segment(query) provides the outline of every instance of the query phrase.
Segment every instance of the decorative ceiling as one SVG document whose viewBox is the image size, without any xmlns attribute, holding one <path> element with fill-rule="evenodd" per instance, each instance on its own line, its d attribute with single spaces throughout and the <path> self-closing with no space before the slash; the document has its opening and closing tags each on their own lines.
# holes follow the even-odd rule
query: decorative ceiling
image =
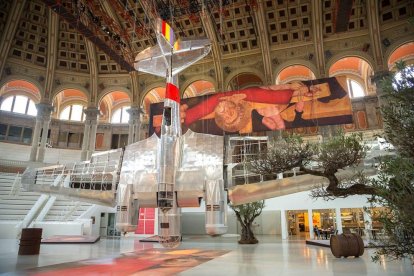
<svg viewBox="0 0 414 276">
<path fill-rule="evenodd" d="M 276 77 L 281 81 L 297 78 L 312 78 L 316 74 L 315 69 L 325 64 L 331 55 L 332 47 L 336 47 L 336 43 L 349 50 L 373 51 L 373 46 L 366 42 L 362 47 L 352 40 L 352 36 L 346 41 L 336 42 L 350 34 L 360 36 L 369 34 L 369 15 L 368 2 L 361 0 L 261 0 L 72 0 L 31 0 L 26 2 L 21 18 L 16 19 L 18 23 L 8 55 L 10 59 L 46 69 L 48 61 L 51 16 L 58 15 L 58 26 L 56 71 L 84 74 L 90 74 L 95 67 L 97 74 L 111 76 L 133 70 L 134 57 L 145 48 L 155 45 L 154 19 L 160 17 L 170 23 L 178 39 L 189 39 L 208 37 L 215 46 L 204 62 L 213 62 L 215 68 L 208 67 L 209 76 L 218 81 L 217 72 L 221 71 L 227 74 L 232 70 L 232 78 L 227 79 L 227 84 L 237 87 L 255 84 L 274 83 Z M 414 0 L 379 0 L 377 8 L 379 25 L 391 26 L 412 19 L 414 15 Z M 288 64 L 281 76 L 272 76 L 272 70 L 282 62 L 296 57 L 310 63 L 309 70 L 302 66 Z M 410 43 L 397 51 L 387 61 L 390 67 L 398 59 L 413 59 L 414 44 Z M 0 4 L 0 33 L 4 32 L 14 0 L 2 0 Z M 260 76 L 255 72 L 241 72 L 233 74 L 244 61 L 243 57 L 252 57 L 259 64 L 258 71 L 263 72 Z M 353 70 L 362 66 L 350 63 L 351 58 L 335 64 L 333 68 L 325 68 L 331 71 Z M 383 52 L 390 44 L 393 38 L 381 37 Z M 212 89 L 208 87 L 193 89 L 192 94 L 200 94 L 202 90 Z M 316 55 L 325 57 L 324 63 L 317 64 Z M 316 45 L 319 37 L 325 45 Z M 293 47 L 303 47 L 294 52 Z M 271 65 L 266 70 L 266 63 Z M 321 53 L 317 53 L 319 46 Z M 39 82 L 43 81 L 41 76 Z"/>
<path fill-rule="evenodd" d="M 133 70 L 134 57 L 145 48 L 155 45 L 154 19 L 160 17 L 170 23 L 178 39 L 190 39 L 208 36 L 217 46 L 217 54 L 212 54 L 206 59 L 216 59 L 216 62 L 239 56 L 272 52 L 267 57 L 270 64 L 278 64 L 277 50 L 289 48 L 291 44 L 312 44 L 315 34 L 315 21 L 320 20 L 323 39 L 333 39 L 340 33 L 357 31 L 368 32 L 368 14 L 366 0 L 321 0 L 317 2 L 309 0 L 141 0 L 32 0 L 26 2 L 23 14 L 19 21 L 12 46 L 9 51 L 9 57 L 28 62 L 46 68 L 47 62 L 50 10 L 59 15 L 58 28 L 57 70 L 69 70 L 74 72 L 89 73 L 91 69 L 91 60 L 96 59 L 98 74 L 126 73 Z M 390 23 L 408 19 L 414 15 L 414 3 L 410 0 L 378 0 L 379 24 Z M 4 29 L 13 0 L 2 0 L 0 4 L 0 34 Z M 314 47 L 310 45 L 307 54 L 310 60 L 316 55 Z M 92 42 L 97 52 L 93 56 L 88 49 L 88 42 Z M 322 11 L 314 11 L 316 5 Z M 269 43 L 260 43 L 261 39 Z"/>
</svg>

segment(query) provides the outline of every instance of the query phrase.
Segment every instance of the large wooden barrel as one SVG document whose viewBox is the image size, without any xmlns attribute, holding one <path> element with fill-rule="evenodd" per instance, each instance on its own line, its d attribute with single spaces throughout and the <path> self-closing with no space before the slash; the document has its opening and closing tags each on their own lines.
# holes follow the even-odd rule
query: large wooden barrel
<svg viewBox="0 0 414 276">
<path fill-rule="evenodd" d="M 41 239 L 42 233 L 42 228 L 24 228 L 21 235 L 19 248 L 18 255 L 38 255 L 40 250 Z"/>
<path fill-rule="evenodd" d="M 330 245 L 331 251 L 334 256 L 338 258 L 351 256 L 358 257 L 363 255 L 364 251 L 364 244 L 362 239 L 360 235 L 352 233 L 354 234 L 348 234 L 332 235 L 330 239 Z"/>
</svg>

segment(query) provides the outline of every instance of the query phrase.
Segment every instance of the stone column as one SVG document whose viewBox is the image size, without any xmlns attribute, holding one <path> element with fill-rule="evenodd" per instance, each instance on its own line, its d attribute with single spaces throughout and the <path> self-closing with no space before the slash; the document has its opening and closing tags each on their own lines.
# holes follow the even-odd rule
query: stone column
<svg viewBox="0 0 414 276">
<path fill-rule="evenodd" d="M 365 233 L 368 234 L 370 233 L 368 231 L 372 229 L 372 213 L 374 210 L 370 209 L 368 209 L 372 212 L 371 213 L 369 213 L 364 210 L 364 217 Z M 369 237 L 369 235 L 366 236 Z"/>
<path fill-rule="evenodd" d="M 287 222 L 286 214 L 286 210 L 281 210 L 281 234 L 282 240 L 284 240 L 288 239 L 288 228 L 289 226 Z"/>
<path fill-rule="evenodd" d="M 141 116 L 141 109 L 138 107 L 132 107 L 126 111 L 129 113 L 129 124 L 128 141 L 128 145 L 136 142 L 140 140 L 140 136 Z"/>
<path fill-rule="evenodd" d="M 95 149 L 95 145 L 97 128 L 98 120 L 98 116 L 100 112 L 98 108 L 94 107 L 88 107 L 88 108 L 84 110 L 85 116 L 86 114 L 85 122 L 85 126 L 81 155 L 81 160 L 84 161 L 90 158 L 91 154 L 93 153 Z"/>
<path fill-rule="evenodd" d="M 37 156 L 38 146 L 40 137 L 41 127 L 42 129 L 42 124 L 41 117 L 40 119 L 38 115 L 36 118 L 36 122 L 34 130 L 32 139 L 32 143 L 30 157 L 30 161 L 36 161 Z M 39 113 L 38 114 L 39 116 Z"/>
<path fill-rule="evenodd" d="M 40 103 L 36 105 L 37 111 L 36 123 L 33 136 L 32 143 L 32 147 L 30 157 L 30 161 L 38 161 L 43 162 L 44 158 L 45 151 L 50 120 L 51 119 L 50 115 L 53 110 L 53 106 L 48 103 Z M 39 148 L 39 144 L 40 132 L 43 127 L 43 132 L 40 146 Z"/>
<path fill-rule="evenodd" d="M 374 128 L 378 128 L 378 120 L 377 116 L 378 102 L 377 98 L 371 97 L 365 99 L 365 104 L 366 116 L 368 124 L 368 126 L 370 129 Z"/>
<path fill-rule="evenodd" d="M 49 118 L 44 120 L 43 123 L 43 132 L 39 149 L 37 161 L 43 162 L 44 160 L 44 158 L 46 146 L 48 135 L 49 126 L 50 122 L 50 115 Z"/>
<path fill-rule="evenodd" d="M 315 238 L 314 233 L 313 216 L 313 209 L 308 209 L 308 217 L 309 231 L 310 239 L 314 239 Z"/>
<path fill-rule="evenodd" d="M 95 120 L 91 120 L 91 128 L 89 144 L 88 157 L 89 160 L 91 156 L 94 153 L 95 149 L 96 139 L 97 127 L 98 123 L 97 119 Z"/>
<path fill-rule="evenodd" d="M 320 126 L 319 128 L 319 132 L 322 137 L 322 141 L 324 142 L 330 140 L 328 139 L 332 138 L 332 134 L 333 135 L 331 126 L 327 125 L 329 126 Z"/>
<path fill-rule="evenodd" d="M 381 82 L 384 78 L 389 76 L 390 75 L 390 71 L 386 70 L 382 71 L 379 71 L 375 72 L 373 78 L 372 76 L 371 81 L 375 83 L 376 92 L 378 101 L 378 106 L 381 113 L 381 117 L 383 115 L 381 107 L 386 106 L 387 104 L 387 102 L 384 96 L 384 93 L 381 86 Z M 386 124 L 383 120 L 383 128 L 385 131 L 386 125 Z"/>
<path fill-rule="evenodd" d="M 134 139 L 134 126 L 133 121 L 131 117 L 131 113 L 130 116 L 128 123 L 128 145 L 132 144 Z M 129 114 L 129 109 L 127 111 Z"/>
<path fill-rule="evenodd" d="M 338 230 L 338 234 L 342 234 L 343 232 L 342 224 L 341 209 L 339 208 L 335 208 L 336 227 L 336 230 Z"/>
<path fill-rule="evenodd" d="M 90 126 L 91 128 L 90 122 L 89 120 L 85 120 L 84 132 L 82 144 L 81 157 L 81 161 L 85 161 L 87 158 L 87 153 L 89 146 L 89 140 Z"/>
<path fill-rule="evenodd" d="M 390 72 L 386 70 L 382 71 L 379 71 L 375 72 L 373 77 L 370 79 L 375 83 L 377 98 L 378 96 L 378 102 L 381 107 L 384 102 L 384 99 L 382 98 L 383 94 L 382 88 L 380 84 L 380 83 L 382 80 L 384 78 L 390 75 Z"/>
</svg>

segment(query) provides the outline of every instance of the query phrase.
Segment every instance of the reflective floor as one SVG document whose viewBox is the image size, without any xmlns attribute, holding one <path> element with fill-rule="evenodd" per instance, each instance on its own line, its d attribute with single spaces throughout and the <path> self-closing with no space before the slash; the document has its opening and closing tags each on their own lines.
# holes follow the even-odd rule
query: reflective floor
<svg viewBox="0 0 414 276">
<path fill-rule="evenodd" d="M 179 272 L 173 269 L 165 270 L 161 273 L 144 271 L 140 270 L 143 265 L 142 260 L 137 259 L 135 273 L 110 268 L 114 265 L 114 259 L 119 260 L 138 253 L 142 255 L 154 254 L 160 247 L 157 243 L 145 242 L 139 242 L 138 238 L 129 237 L 120 239 L 102 239 L 94 244 L 42 244 L 39 256 L 18 256 L 18 240 L 0 239 L 0 275 L 25 275 L 29 274 L 50 275 L 76 275 L 75 271 L 65 274 L 58 271 L 67 271 L 71 267 L 98 263 L 107 265 L 108 269 L 98 275 L 174 275 L 314 275 L 406 275 L 414 275 L 414 270 L 410 260 L 398 261 L 385 261 L 380 264 L 371 262 L 371 256 L 375 249 L 365 249 L 364 255 L 359 258 L 337 259 L 331 253 L 329 248 L 307 245 L 304 240 L 298 240 L 282 241 L 279 236 L 258 236 L 260 243 L 256 245 L 237 245 L 237 238 L 232 234 L 225 237 L 215 238 L 204 236 L 185 236 L 181 245 L 178 249 L 189 252 L 200 252 L 206 256 L 210 254 L 208 259 L 186 266 Z M 83 270 L 81 275 L 87 275 L 89 270 Z M 89 274 L 97 275 L 97 270 Z M 142 250 L 148 250 L 142 254 Z"/>
</svg>

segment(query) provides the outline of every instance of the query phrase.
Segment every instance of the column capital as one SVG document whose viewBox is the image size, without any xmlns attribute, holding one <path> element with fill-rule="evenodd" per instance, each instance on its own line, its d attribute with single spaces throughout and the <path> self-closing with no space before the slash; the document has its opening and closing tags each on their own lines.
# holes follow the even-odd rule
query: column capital
<svg viewBox="0 0 414 276">
<path fill-rule="evenodd" d="M 54 109 L 54 108 L 51 104 L 47 103 L 38 103 L 37 105 L 36 103 L 37 115 L 36 119 L 41 121 L 46 120 L 50 120 L 51 113 Z"/>
<path fill-rule="evenodd" d="M 83 111 L 86 116 L 85 120 L 90 121 L 97 121 L 98 117 L 100 114 L 100 110 L 98 108 L 94 107 L 89 107 L 83 110 Z"/>
<path fill-rule="evenodd" d="M 132 117 L 136 118 L 138 117 L 139 119 L 140 114 L 144 113 L 143 112 L 141 108 L 140 107 L 132 106 L 130 108 L 126 110 L 129 114 L 131 119 Z"/>
</svg>

